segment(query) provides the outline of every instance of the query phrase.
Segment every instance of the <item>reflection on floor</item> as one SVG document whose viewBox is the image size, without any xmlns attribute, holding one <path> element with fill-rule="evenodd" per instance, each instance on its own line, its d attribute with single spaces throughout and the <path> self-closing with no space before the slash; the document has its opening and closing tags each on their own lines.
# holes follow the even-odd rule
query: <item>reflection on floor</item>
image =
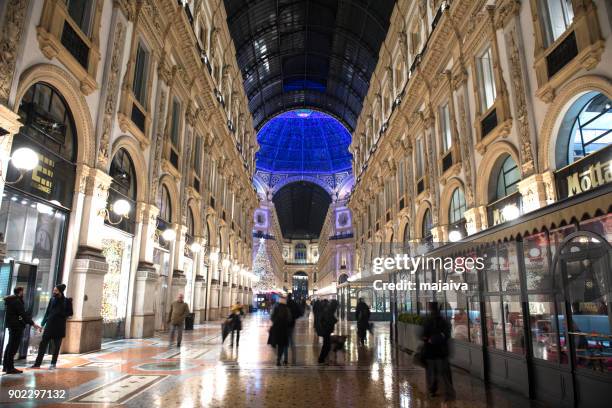
<svg viewBox="0 0 612 408">
<path fill-rule="evenodd" d="M 391 347 L 387 323 L 376 323 L 374 336 L 366 347 L 356 347 L 354 324 L 345 323 L 337 325 L 337 331 L 349 336 L 346 352 L 340 352 L 329 366 L 318 366 L 317 361 L 320 345 L 308 317 L 302 318 L 296 326 L 296 357 L 287 367 L 275 367 L 275 349 L 267 345 L 269 315 L 255 314 L 245 319 L 239 347 L 221 344 L 219 323 L 198 326 L 194 331 L 186 332 L 181 349 L 169 347 L 163 336 L 144 340 L 130 339 L 104 343 L 101 351 L 79 355 L 61 355 L 57 371 L 27 370 L 21 375 L 5 375 L 0 378 L 1 397 L 0 402 L 12 406 L 39 406 L 52 407 L 59 404 L 46 399 L 37 403 L 22 403 L 9 399 L 8 390 L 40 389 L 63 389 L 68 391 L 63 403 L 68 403 L 73 407 L 115 406 L 136 407 L 366 407 L 435 407 L 450 406 L 475 408 L 488 406 L 503 408 L 508 407 L 535 406 L 533 402 L 510 392 L 494 388 L 486 390 L 483 383 L 458 370 L 453 373 L 458 399 L 451 403 L 426 396 L 423 370 L 412 365 L 410 356 Z"/>
</svg>

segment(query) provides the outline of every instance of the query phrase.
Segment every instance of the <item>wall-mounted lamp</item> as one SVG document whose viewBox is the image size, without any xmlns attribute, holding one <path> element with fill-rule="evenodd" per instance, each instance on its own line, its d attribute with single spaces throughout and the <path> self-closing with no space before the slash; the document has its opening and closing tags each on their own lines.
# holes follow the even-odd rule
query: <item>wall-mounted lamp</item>
<svg viewBox="0 0 612 408">
<path fill-rule="evenodd" d="M 199 253 L 203 248 L 201 244 L 197 242 L 193 242 L 193 244 L 192 242 L 189 248 L 194 253 Z"/>
<path fill-rule="evenodd" d="M 222 262 L 222 266 L 225 268 L 228 268 L 231 264 L 231 262 L 229 258 L 224 258 Z"/>
<path fill-rule="evenodd" d="M 99 215 L 103 216 L 106 221 L 112 225 L 116 225 L 120 223 L 125 219 L 129 218 L 129 213 L 131 210 L 131 204 L 127 200 L 123 199 L 118 199 L 110 205 L 110 211 L 106 208 L 104 208 L 99 211 Z M 119 217 L 119 220 L 115 221 L 111 220 L 111 213 L 112 213 Z"/>
<path fill-rule="evenodd" d="M 15 184 L 21 181 L 23 177 L 26 172 L 31 171 L 37 167 L 39 162 L 38 154 L 33 150 L 26 147 L 15 149 L 8 161 L 19 171 L 19 175 L 17 179 L 13 181 L 9 181 L 2 179 L 6 184 L 11 185 Z"/>
<path fill-rule="evenodd" d="M 516 204 L 507 204 L 502 210 L 502 215 L 506 221 L 511 221 L 517 219 L 520 215 L 520 211 Z"/>
<path fill-rule="evenodd" d="M 451 231 L 450 231 L 448 236 L 450 242 L 455 242 L 460 241 L 463 237 L 462 233 L 458 230 L 453 230 Z"/>
</svg>

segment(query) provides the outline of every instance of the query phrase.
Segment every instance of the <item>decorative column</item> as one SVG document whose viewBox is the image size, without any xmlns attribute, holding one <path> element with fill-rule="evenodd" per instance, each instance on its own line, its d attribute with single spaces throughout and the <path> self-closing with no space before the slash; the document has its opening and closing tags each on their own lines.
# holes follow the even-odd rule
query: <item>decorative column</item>
<svg viewBox="0 0 612 408">
<path fill-rule="evenodd" d="M 144 262 L 140 262 L 136 273 L 134 308 L 134 313 L 132 319 L 132 324 L 131 337 L 140 338 L 151 337 L 154 335 L 155 323 L 154 302 L 155 304 L 155 289 L 159 276 L 153 264 Z"/>
<path fill-rule="evenodd" d="M 3 177 L 0 180 L 0 193 L 2 193 L 4 189 L 4 182 L 3 180 L 6 175 L 8 168 L 8 158 L 10 157 L 13 137 L 19 130 L 22 125 L 19 121 L 19 116 L 7 107 L 1 104 L 0 105 L 0 173 Z"/>
<path fill-rule="evenodd" d="M 84 194 L 79 205 L 82 209 L 79 241 L 74 262 L 68 279 L 68 295 L 74 299 L 74 315 L 67 323 L 66 338 L 63 344 L 63 350 L 72 353 L 80 353 L 100 349 L 102 336 L 102 323 L 101 311 L 104 277 L 109 268 L 101 251 L 102 245 L 102 237 L 100 233 L 104 228 L 104 216 L 111 177 L 101 170 L 82 165 L 77 166 L 77 176 L 80 192 Z"/>
<path fill-rule="evenodd" d="M 440 225 L 431 229 L 431 231 L 433 238 L 433 242 L 443 242 L 448 241 L 448 225 Z"/>
<path fill-rule="evenodd" d="M 487 210 L 485 206 L 478 206 L 468 209 L 464 214 L 466 221 L 466 226 L 467 234 L 470 235 L 485 229 L 488 228 Z"/>
<path fill-rule="evenodd" d="M 200 275 L 195 276 L 193 299 L 193 313 L 195 314 L 194 319 L 194 323 L 201 323 L 204 313 L 203 307 L 204 299 L 202 293 L 204 289 L 205 282 L 204 277 Z"/>
<path fill-rule="evenodd" d="M 554 174 L 550 171 L 540 174 L 534 174 L 518 182 L 518 189 L 522 197 L 522 207 L 523 213 L 530 212 L 548 205 L 555 201 Z"/>
<path fill-rule="evenodd" d="M 174 244 L 174 252 L 175 256 L 173 264 L 175 267 L 172 274 L 171 289 L 171 295 L 170 302 L 173 302 L 177 297 L 179 293 L 184 293 L 187 282 L 183 269 L 182 270 L 185 256 L 184 252 L 186 242 L 185 235 L 187 231 L 187 227 L 183 225 L 175 225 L 174 227 L 177 233 L 177 238 Z"/>
</svg>

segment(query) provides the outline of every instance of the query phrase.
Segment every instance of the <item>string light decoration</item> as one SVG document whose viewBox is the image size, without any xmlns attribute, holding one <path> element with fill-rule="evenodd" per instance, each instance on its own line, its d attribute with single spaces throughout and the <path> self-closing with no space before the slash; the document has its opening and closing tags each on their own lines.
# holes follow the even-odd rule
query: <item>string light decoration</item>
<svg viewBox="0 0 612 408">
<path fill-rule="evenodd" d="M 261 238 L 259 241 L 259 245 L 257 253 L 254 260 L 253 269 L 253 273 L 255 277 L 253 280 L 253 290 L 260 293 L 272 291 L 276 286 L 275 281 L 275 277 L 269 257 L 267 253 L 265 239 Z"/>
</svg>

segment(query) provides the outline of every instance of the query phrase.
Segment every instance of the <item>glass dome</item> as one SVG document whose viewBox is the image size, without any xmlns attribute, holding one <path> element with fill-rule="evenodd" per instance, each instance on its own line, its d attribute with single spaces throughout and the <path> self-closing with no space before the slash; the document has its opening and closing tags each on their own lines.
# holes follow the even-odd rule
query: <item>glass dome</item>
<svg viewBox="0 0 612 408">
<path fill-rule="evenodd" d="M 258 141 L 261 149 L 256 153 L 257 167 L 262 170 L 273 172 L 330 173 L 351 169 L 351 155 L 348 149 L 351 141 L 351 136 L 347 129 L 336 119 L 329 115 L 315 110 L 301 109 L 286 112 L 274 117 L 263 126 L 258 134 Z"/>
</svg>

